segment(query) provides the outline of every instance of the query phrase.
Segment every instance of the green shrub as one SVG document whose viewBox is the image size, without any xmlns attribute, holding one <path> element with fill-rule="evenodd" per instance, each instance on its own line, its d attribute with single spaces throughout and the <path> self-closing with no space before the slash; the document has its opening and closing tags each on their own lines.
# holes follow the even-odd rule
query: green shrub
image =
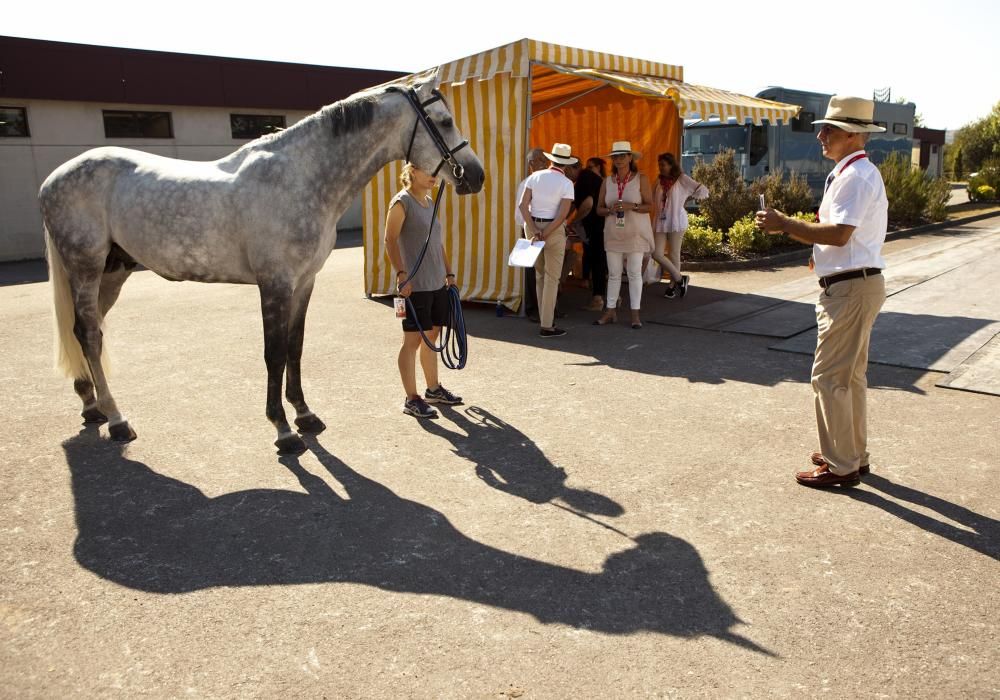
<svg viewBox="0 0 1000 700">
<path fill-rule="evenodd" d="M 977 196 L 977 200 L 991 200 L 996 199 L 996 189 L 989 185 L 981 185 L 976 190 Z"/>
<path fill-rule="evenodd" d="M 919 222 L 927 203 L 927 198 L 924 186 L 924 177 L 921 171 L 912 167 L 909 157 L 899 152 L 894 152 L 878 167 L 884 180 L 888 204 L 888 217 L 891 223 L 908 224 Z"/>
<path fill-rule="evenodd" d="M 723 251 L 723 233 L 701 223 L 700 219 L 706 218 L 691 216 L 689 220 L 689 226 L 683 240 L 682 248 L 685 253 L 692 257 L 711 257 L 720 255 Z M 696 217 L 700 220 L 694 225 Z"/>
<path fill-rule="evenodd" d="M 947 207 L 951 194 L 951 184 L 946 178 L 929 178 L 927 186 L 927 201 L 925 205 L 924 213 L 925 217 L 932 221 L 944 221 L 947 217 Z"/>
<path fill-rule="evenodd" d="M 813 208 L 813 197 L 812 192 L 805 178 L 793 171 L 787 181 L 781 174 L 776 172 L 755 180 L 750 186 L 752 200 L 756 203 L 760 194 L 764 195 L 767 206 L 786 213 L 809 211 Z"/>
<path fill-rule="evenodd" d="M 928 177 L 923 171 L 912 165 L 908 156 L 902 153 L 893 153 L 879 166 L 885 185 L 888 202 L 888 218 L 891 223 L 902 225 L 919 223 L 924 220 L 941 221 L 946 218 L 946 208 L 950 193 L 950 185 L 945 179 Z"/>
<path fill-rule="evenodd" d="M 736 164 L 735 153 L 732 149 L 724 149 L 718 153 L 713 161 L 709 163 L 699 160 L 692 172 L 692 177 L 708 189 L 710 196 L 700 201 L 699 209 L 707 218 L 710 226 L 717 231 L 728 231 L 733 224 L 747 213 L 755 210 L 755 199 L 743 179 Z"/>
<path fill-rule="evenodd" d="M 688 226 L 691 227 L 710 228 L 707 216 L 699 213 L 688 214 Z"/>
<path fill-rule="evenodd" d="M 991 160 L 984 164 L 980 171 L 975 176 L 970 178 L 967 185 L 967 189 L 969 194 L 969 198 L 974 201 L 979 201 L 996 198 L 996 192 L 1000 190 L 1000 160 Z M 988 188 L 985 193 L 979 191 L 984 187 Z"/>
<path fill-rule="evenodd" d="M 764 239 L 773 237 L 768 234 L 759 231 L 756 226 L 753 215 L 749 214 L 735 222 L 728 231 L 728 241 L 730 250 L 733 254 L 743 256 L 751 252 L 763 252 L 770 247 L 770 242 Z"/>
</svg>

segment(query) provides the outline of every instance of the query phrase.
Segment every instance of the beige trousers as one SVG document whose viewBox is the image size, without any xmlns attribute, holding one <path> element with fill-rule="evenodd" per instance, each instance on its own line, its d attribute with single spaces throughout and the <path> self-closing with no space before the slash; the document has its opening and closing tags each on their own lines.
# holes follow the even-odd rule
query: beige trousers
<svg viewBox="0 0 1000 700">
<path fill-rule="evenodd" d="M 680 258 L 682 241 L 685 231 L 678 232 L 654 233 L 655 244 L 652 258 L 660 264 L 664 274 L 670 277 L 672 281 L 677 282 L 681 281 L 681 262 Z M 664 252 L 666 248 L 670 248 L 666 256 Z"/>
<path fill-rule="evenodd" d="M 551 232 L 546 239 L 544 248 L 535 263 L 536 290 L 539 310 L 540 324 L 542 328 L 554 328 L 554 316 L 560 279 L 565 252 L 566 238 L 565 231 L 561 228 L 557 231 Z"/>
<path fill-rule="evenodd" d="M 866 376 L 871 329 L 885 299 L 885 282 L 882 274 L 839 282 L 822 291 L 816 306 L 818 334 L 812 376 L 820 450 L 835 474 L 844 475 L 857 471 L 861 465 L 870 463 L 867 443 Z"/>
</svg>

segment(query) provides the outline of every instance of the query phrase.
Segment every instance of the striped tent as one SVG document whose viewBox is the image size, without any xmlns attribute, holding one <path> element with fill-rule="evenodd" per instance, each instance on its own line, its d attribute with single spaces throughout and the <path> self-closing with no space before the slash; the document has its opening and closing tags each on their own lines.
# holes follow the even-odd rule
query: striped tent
<svg viewBox="0 0 1000 700">
<path fill-rule="evenodd" d="M 570 143 L 575 154 L 584 158 L 607 153 L 613 140 L 628 140 L 646 155 L 639 163 L 649 177 L 656 177 L 656 154 L 669 151 L 679 156 L 683 119 L 716 117 L 756 123 L 786 121 L 795 116 L 799 107 L 684 83 L 683 67 L 524 39 L 400 79 L 400 83 L 433 76 L 450 104 L 458 125 L 484 163 L 487 183 L 480 194 L 460 197 L 449 191 L 444 197 L 440 214 L 448 250 L 464 300 L 500 303 L 516 311 L 521 301 L 522 275 L 505 263 L 517 237 L 513 216 L 516 186 L 525 175 L 525 155 L 532 146 L 548 148 L 555 142 Z M 386 166 L 366 188 L 363 198 L 365 290 L 368 295 L 384 295 L 394 292 L 393 273 L 381 239 L 388 204 L 397 190 L 401 161 Z"/>
</svg>

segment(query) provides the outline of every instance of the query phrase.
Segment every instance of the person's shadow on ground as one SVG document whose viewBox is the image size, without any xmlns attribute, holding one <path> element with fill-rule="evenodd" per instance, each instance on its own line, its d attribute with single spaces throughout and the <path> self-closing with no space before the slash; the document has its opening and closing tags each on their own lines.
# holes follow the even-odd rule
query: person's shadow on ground
<svg viewBox="0 0 1000 700">
<path fill-rule="evenodd" d="M 438 406 L 442 416 L 452 422 L 459 430 L 451 430 L 434 421 L 420 421 L 420 426 L 428 432 L 452 442 L 455 454 L 473 463 L 477 477 L 491 487 L 537 504 L 561 502 L 576 513 L 615 517 L 624 514 L 623 508 L 610 498 L 589 490 L 567 487 L 566 482 L 568 475 L 564 469 L 553 464 L 536 444 L 522 432 L 483 408 L 476 406 L 460 409 L 444 406 Z"/>
<path fill-rule="evenodd" d="M 865 489 L 833 489 L 856 500 L 879 508 L 899 518 L 928 532 L 969 548 L 996 560 L 1000 560 L 1000 522 L 938 497 L 895 482 L 873 473 L 864 477 L 863 484 L 886 495 Z M 916 511 L 884 496 L 925 507 L 969 529 L 964 529 Z"/>
<path fill-rule="evenodd" d="M 460 533 L 441 512 L 407 499 L 351 469 L 311 437 L 306 444 L 349 497 L 342 498 L 294 457 L 281 458 L 282 463 L 297 476 L 307 493 L 273 489 L 246 490 L 209 498 L 192 485 L 159 474 L 148 466 L 123 455 L 123 446 L 101 439 L 96 429 L 88 429 L 63 444 L 71 475 L 78 530 L 74 553 L 80 565 L 97 575 L 130 588 L 157 593 L 182 593 L 211 587 L 336 582 L 362 583 L 388 591 L 440 595 L 530 614 L 540 621 L 613 634 L 646 631 L 683 637 L 712 636 L 764 655 L 774 655 L 731 629 L 741 622 L 713 589 L 700 555 L 688 542 L 660 531 L 634 537 L 634 545 L 608 557 L 600 573 L 589 573 L 532 559 L 482 544 Z"/>
</svg>

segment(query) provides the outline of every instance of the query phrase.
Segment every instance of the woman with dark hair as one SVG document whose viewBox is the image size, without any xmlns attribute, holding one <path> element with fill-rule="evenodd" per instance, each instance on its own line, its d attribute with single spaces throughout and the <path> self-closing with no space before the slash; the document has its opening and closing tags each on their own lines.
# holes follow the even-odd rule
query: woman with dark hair
<svg viewBox="0 0 1000 700">
<path fill-rule="evenodd" d="M 597 157 L 592 157 L 587 160 L 586 165 L 587 169 L 601 177 L 602 179 L 606 177 L 606 162 L 603 158 Z"/>
<path fill-rule="evenodd" d="M 608 280 L 606 300 L 607 310 L 594 324 L 603 325 L 616 322 L 616 309 L 621 287 L 623 264 L 626 268 L 629 285 L 632 329 L 642 328 L 639 314 L 643 284 L 642 275 L 643 258 L 651 252 L 654 243 L 649 213 L 652 209 L 652 197 L 648 178 L 639 172 L 635 162 L 639 155 L 626 140 L 613 143 L 611 154 L 613 173 L 602 182 L 597 205 L 597 215 L 605 217 L 604 240 L 608 269 Z"/>
<path fill-rule="evenodd" d="M 708 190 L 682 171 L 674 155 L 668 152 L 658 155 L 659 177 L 653 191 L 655 243 L 652 256 L 671 280 L 664 296 L 673 299 L 679 294 L 682 298 L 687 293 L 689 277 L 680 273 L 680 256 L 683 237 L 688 225 L 687 215 L 684 205 L 688 198 L 702 199 L 708 196 Z"/>
<path fill-rule="evenodd" d="M 576 220 L 581 222 L 584 232 L 583 276 L 590 281 L 591 303 L 584 308 L 589 311 L 603 311 L 607 277 L 607 264 L 604 246 L 604 218 L 596 214 L 600 190 L 604 177 L 604 159 L 593 157 L 588 159 L 585 168 L 581 168 L 575 182 L 575 192 Z"/>
</svg>

